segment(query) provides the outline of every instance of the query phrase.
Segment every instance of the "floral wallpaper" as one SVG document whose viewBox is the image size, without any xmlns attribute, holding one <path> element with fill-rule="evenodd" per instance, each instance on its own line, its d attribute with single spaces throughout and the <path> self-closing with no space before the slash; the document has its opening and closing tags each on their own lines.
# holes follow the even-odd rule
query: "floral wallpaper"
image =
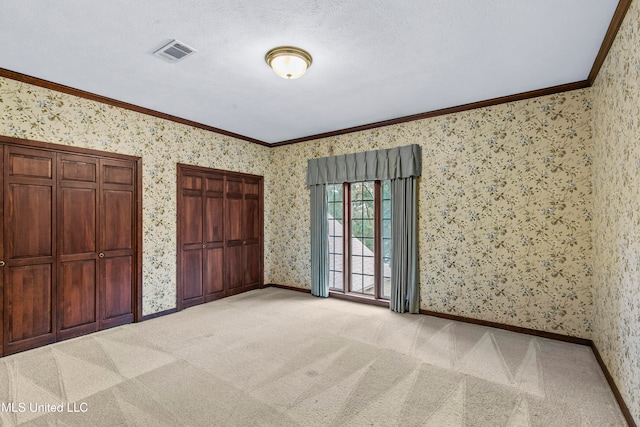
<svg viewBox="0 0 640 427">
<path fill-rule="evenodd" d="M 586 90 L 570 92 L 298 144 L 278 147 L 273 150 L 268 196 L 282 205 L 269 218 L 272 229 L 281 231 L 272 235 L 268 276 L 276 283 L 308 288 L 310 275 L 309 230 L 309 191 L 304 185 L 307 159 L 311 158 L 419 143 L 423 153 L 423 173 L 419 183 L 419 232 L 421 308 L 425 309 L 586 338 L 591 337 L 592 307 L 591 284 L 592 275 L 591 210 L 592 202 L 590 177 L 592 157 L 589 95 Z"/>
<path fill-rule="evenodd" d="M 593 172 L 594 213 L 593 217 L 594 255 L 594 326 L 593 339 L 636 422 L 640 423 L 640 62 L 640 2 L 633 1 L 612 47 L 592 88 L 594 141 Z"/>
<path fill-rule="evenodd" d="M 0 78 L 0 132 L 6 135 L 133 155 L 143 157 L 143 312 L 147 314 L 175 307 L 175 199 L 176 163 L 186 163 L 256 174 L 265 176 L 265 282 L 301 287 L 309 287 L 309 195 L 305 183 L 307 158 L 418 143 L 423 147 L 423 175 L 419 184 L 419 199 L 421 308 L 582 337 L 591 337 L 591 189 L 590 182 L 591 156 L 590 101 L 586 91 L 576 91 L 293 145 L 268 148 L 179 124 L 10 80 Z"/>
<path fill-rule="evenodd" d="M 143 157 L 143 311 L 144 315 L 176 307 L 176 163 L 183 163 L 266 176 L 271 161 L 269 148 L 180 124 L 7 79 L 0 78 L 0 134 L 15 137 L 131 155 Z"/>
</svg>

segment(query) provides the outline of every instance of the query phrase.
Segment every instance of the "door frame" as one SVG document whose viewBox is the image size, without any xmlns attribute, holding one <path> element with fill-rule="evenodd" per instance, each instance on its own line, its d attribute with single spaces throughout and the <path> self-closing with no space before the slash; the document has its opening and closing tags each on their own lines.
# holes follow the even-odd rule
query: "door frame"
<svg viewBox="0 0 640 427">
<path fill-rule="evenodd" d="M 40 141 L 22 139 L 0 135 L 0 144 L 39 149 L 58 152 L 68 154 L 77 154 L 95 157 L 120 160 L 130 161 L 134 162 L 136 175 L 134 184 L 135 200 L 134 238 L 135 250 L 134 259 L 133 307 L 133 322 L 138 322 L 143 320 L 142 302 L 142 251 L 143 247 L 142 230 L 142 158 L 140 157 L 91 149 L 63 145 Z M 4 301 L 0 299 L 0 303 L 4 306 Z"/>
</svg>

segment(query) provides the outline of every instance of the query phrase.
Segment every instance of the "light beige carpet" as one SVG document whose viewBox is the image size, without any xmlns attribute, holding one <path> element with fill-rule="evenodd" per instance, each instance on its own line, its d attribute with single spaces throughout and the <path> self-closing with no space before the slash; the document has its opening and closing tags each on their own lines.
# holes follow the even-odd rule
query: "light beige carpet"
<svg viewBox="0 0 640 427">
<path fill-rule="evenodd" d="M 589 347 L 576 345 L 420 315 L 400 315 L 381 308 L 332 299 L 322 299 L 292 291 L 270 288 L 257 290 L 137 324 L 128 325 L 0 359 L 0 422 L 4 427 L 20 424 L 50 426 L 372 426 L 625 426 L 624 419 Z"/>
</svg>

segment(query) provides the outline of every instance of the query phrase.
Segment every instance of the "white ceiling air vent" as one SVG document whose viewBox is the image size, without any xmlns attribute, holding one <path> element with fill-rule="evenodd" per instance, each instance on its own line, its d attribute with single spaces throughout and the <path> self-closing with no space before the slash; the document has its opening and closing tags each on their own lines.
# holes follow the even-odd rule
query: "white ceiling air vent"
<svg viewBox="0 0 640 427">
<path fill-rule="evenodd" d="M 179 61 L 196 52 L 196 50 L 177 40 L 174 40 L 169 43 L 156 51 L 153 54 L 169 62 L 174 63 Z"/>
</svg>

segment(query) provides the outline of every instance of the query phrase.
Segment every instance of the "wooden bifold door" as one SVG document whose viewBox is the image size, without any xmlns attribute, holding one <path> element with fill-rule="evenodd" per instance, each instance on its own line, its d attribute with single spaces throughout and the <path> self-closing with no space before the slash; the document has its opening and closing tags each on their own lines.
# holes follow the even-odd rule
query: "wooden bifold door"
<svg viewBox="0 0 640 427">
<path fill-rule="evenodd" d="M 190 306 L 261 287 L 263 280 L 263 177 L 185 165 L 178 165 L 178 310 Z"/>
<path fill-rule="evenodd" d="M 0 215 L 2 222 L 0 241 L 0 317 L 2 321 L 2 338 L 0 342 L 0 354 L 9 354 L 133 321 L 137 305 L 137 191 L 137 161 L 10 145 L 0 145 L 3 182 Z"/>
</svg>

